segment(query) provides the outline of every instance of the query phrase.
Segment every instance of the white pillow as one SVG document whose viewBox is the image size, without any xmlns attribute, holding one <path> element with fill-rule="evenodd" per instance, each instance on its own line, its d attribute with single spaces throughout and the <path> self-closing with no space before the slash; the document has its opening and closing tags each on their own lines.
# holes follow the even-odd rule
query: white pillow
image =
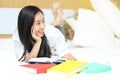
<svg viewBox="0 0 120 80">
<path fill-rule="evenodd" d="M 99 17 L 97 13 L 91 10 L 83 9 L 79 9 L 78 12 L 78 21 L 79 27 L 78 25 L 76 31 L 75 29 L 75 34 L 72 41 L 74 42 L 72 43 L 79 45 L 79 46 L 90 47 L 94 47 L 98 48 L 99 47 L 103 48 L 108 47 L 114 47 L 115 45 L 114 36 L 113 32 L 109 29 L 108 25 L 100 18 L 102 17 Z M 74 25 L 76 25 L 75 23 Z"/>
<path fill-rule="evenodd" d="M 119 9 L 114 5 L 116 4 L 113 4 L 111 0 L 90 0 L 93 7 L 96 12 L 100 14 L 99 15 L 110 25 L 110 27 L 117 37 L 120 38 L 120 13 Z"/>
</svg>

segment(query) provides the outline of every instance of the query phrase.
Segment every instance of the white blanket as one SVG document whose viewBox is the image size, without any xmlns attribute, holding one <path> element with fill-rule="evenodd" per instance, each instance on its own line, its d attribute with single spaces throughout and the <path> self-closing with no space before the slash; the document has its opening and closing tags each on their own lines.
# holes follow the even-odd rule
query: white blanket
<svg viewBox="0 0 120 80">
<path fill-rule="evenodd" d="M 120 68 L 119 70 L 120 64 L 120 50 L 119 48 L 111 49 L 103 49 L 87 48 L 83 48 L 73 45 L 71 41 L 66 42 L 68 43 L 70 49 L 72 54 L 78 58 L 80 60 L 90 62 L 96 62 L 106 64 L 110 64 L 108 65 L 112 66 L 112 70 L 108 72 L 97 74 L 77 74 L 72 77 L 68 79 L 61 79 L 64 80 L 90 80 L 88 79 L 97 80 L 113 80 L 111 79 L 116 80 L 120 80 L 120 78 L 118 74 L 120 73 Z M 12 75 L 16 74 L 16 76 L 18 75 L 20 76 L 18 76 L 20 80 L 22 79 L 29 80 L 34 80 L 32 79 L 36 80 L 40 79 L 44 80 L 48 80 L 49 77 L 49 80 L 53 80 L 55 79 L 59 80 L 57 78 L 52 75 L 51 77 L 51 75 L 43 74 L 33 74 L 25 72 L 20 71 L 19 70 L 17 75 L 16 73 L 16 72 L 14 68 L 16 68 L 16 66 L 10 66 L 8 70 L 7 69 L 7 73 L 8 71 L 12 71 L 13 69 Z M 5 63 L 9 61 L 11 65 L 18 65 L 15 60 L 12 54 L 11 53 L 11 57 L 10 54 L 7 49 L 10 48 L 10 40 L 8 39 L 0 39 L 0 56 L 4 56 L 0 59 L 1 60 L 3 64 L 5 61 Z M 1 65 L 1 70 L 3 70 L 9 67 L 6 66 L 2 67 Z M 6 76 L 7 75 L 9 76 L 10 75 L 8 74 L 2 74 Z M 10 77 L 9 78 L 5 78 L 4 76 L 5 80 L 6 80 L 10 78 Z M 4 72 L 0 72 L 1 74 Z M 12 78 L 13 80 L 13 77 L 11 77 Z M 47 79 L 46 77 L 47 75 Z"/>
</svg>

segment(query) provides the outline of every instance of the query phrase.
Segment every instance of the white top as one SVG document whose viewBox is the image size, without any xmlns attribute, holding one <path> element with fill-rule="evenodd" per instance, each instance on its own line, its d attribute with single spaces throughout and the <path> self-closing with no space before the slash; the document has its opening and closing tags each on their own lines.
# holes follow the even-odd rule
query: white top
<svg viewBox="0 0 120 80">
<path fill-rule="evenodd" d="M 67 48 L 68 46 L 66 42 L 65 43 L 65 39 L 61 32 L 56 28 L 53 26 L 47 24 L 45 27 L 44 32 L 47 38 L 49 45 L 51 49 L 52 55 L 58 55 L 60 57 L 68 53 L 69 51 Z M 15 55 L 18 59 L 22 56 L 24 49 L 22 44 L 19 38 L 18 31 L 19 30 L 16 30 L 12 37 L 13 50 L 15 54 Z"/>
</svg>

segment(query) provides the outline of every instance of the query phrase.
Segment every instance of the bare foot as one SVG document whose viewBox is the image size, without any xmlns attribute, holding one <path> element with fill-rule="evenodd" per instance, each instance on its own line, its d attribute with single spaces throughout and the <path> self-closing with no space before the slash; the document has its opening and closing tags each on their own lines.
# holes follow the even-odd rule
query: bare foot
<svg viewBox="0 0 120 80">
<path fill-rule="evenodd" d="M 58 12 L 57 14 L 57 9 L 61 8 L 60 7 L 60 2 L 54 2 L 52 6 L 52 10 L 54 17 L 54 19 L 56 19 Z"/>
<path fill-rule="evenodd" d="M 64 15 L 63 9 L 61 8 L 60 7 L 60 2 L 54 2 L 52 6 L 52 10 L 54 18 L 54 21 L 52 23 L 53 26 L 57 26 L 61 24 L 63 15 Z"/>
</svg>

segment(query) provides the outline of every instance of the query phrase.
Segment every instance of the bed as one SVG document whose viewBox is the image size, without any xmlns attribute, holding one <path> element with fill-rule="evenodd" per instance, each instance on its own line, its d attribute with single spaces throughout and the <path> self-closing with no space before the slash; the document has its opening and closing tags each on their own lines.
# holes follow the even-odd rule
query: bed
<svg viewBox="0 0 120 80">
<path fill-rule="evenodd" d="M 4 65 L 0 66 L 1 72 L 3 75 L 7 75 L 10 77 L 4 77 L 5 80 L 13 79 L 15 80 L 15 79 L 19 80 L 23 79 L 30 80 L 36 80 L 40 79 L 44 80 L 48 80 L 49 77 L 49 80 L 62 80 L 60 79 L 65 80 L 90 80 L 88 79 L 97 80 L 107 80 L 105 79 L 110 80 L 108 79 L 113 80 L 111 79 L 115 80 L 119 80 L 120 79 L 119 75 L 120 71 L 119 66 L 120 68 L 120 55 L 117 53 L 120 53 L 119 48 L 118 48 L 112 49 L 114 48 L 107 50 L 105 49 L 85 48 L 74 45 L 71 41 L 72 40 L 68 40 L 67 42 L 69 46 L 69 48 L 72 54 L 75 54 L 73 55 L 78 56 L 79 60 L 86 61 L 90 63 L 91 62 L 95 62 L 105 64 L 109 64 L 112 68 L 112 70 L 111 71 L 95 74 L 85 74 L 83 73 L 77 74 L 69 78 L 59 78 L 52 75 L 44 74 L 46 73 L 40 74 L 32 74 L 27 72 L 21 71 L 19 69 L 19 65 L 22 64 L 27 64 L 25 63 L 17 62 L 15 59 L 14 55 L 8 50 L 11 47 L 9 46 L 11 42 L 10 39 L 0 39 L 0 44 L 1 44 L 0 48 L 0 52 L 1 58 L 0 57 L 1 64 L 5 64 Z M 1 77 L 2 79 L 4 78 L 2 77 Z M 4 63 L 8 63 L 6 64 Z M 8 66 L 9 64 L 9 68 Z M 11 74 L 13 75 L 10 75 Z"/>
<path fill-rule="evenodd" d="M 120 75 L 119 77 L 120 71 L 120 33 L 119 29 L 120 17 L 120 12 L 118 8 L 109 0 L 90 0 L 92 5 L 95 11 L 81 8 L 78 11 L 78 16 L 76 20 L 74 17 L 71 17 L 65 19 L 65 20 L 73 30 L 75 32 L 72 40 L 70 39 L 67 40 L 68 48 L 69 48 L 71 53 L 79 59 L 79 60 L 89 62 L 95 62 L 99 63 L 106 64 L 110 65 L 112 68 L 112 70 L 110 71 L 98 74 L 82 74 L 84 73 L 77 74 L 72 77 L 65 79 L 59 78 L 52 75 L 44 74 L 33 74 L 25 72 L 19 70 L 19 64 L 26 64 L 24 63 L 20 63 L 15 61 L 14 56 L 8 49 L 12 46 L 10 46 L 11 42 L 9 38 L 7 39 L 0 39 L 0 55 L 4 57 L 0 57 L 0 61 L 3 63 L 1 64 L 8 63 L 8 60 L 12 62 L 11 63 L 1 66 L 0 69 L 2 70 L 0 73 L 4 73 L 3 75 L 8 76 L 10 77 L 0 77 L 1 79 L 5 78 L 5 80 L 23 80 L 21 79 L 30 80 L 40 80 L 38 79 L 45 80 L 54 80 L 97 80 L 120 80 Z M 7 68 L 7 72 L 3 70 Z M 11 74 L 11 71 L 13 75 L 11 76 L 8 75 Z M 100 4 L 103 4 L 101 7 Z M 5 73 L 9 72 L 8 74 Z M 112 14 L 109 13 L 113 12 L 112 13 Z M 13 55 L 12 57 L 11 54 Z M 9 64 L 9 69 L 8 67 Z M 16 72 L 17 70 L 17 74 Z"/>
<path fill-rule="evenodd" d="M 104 49 L 105 50 L 90 48 L 83 48 L 73 45 L 73 44 L 70 39 L 67 42 L 69 46 L 69 49 L 72 51 L 70 52 L 77 55 L 75 56 L 79 56 L 80 60 L 90 62 L 95 62 L 99 63 L 108 64 L 112 67 L 112 70 L 110 71 L 98 74 L 77 74 L 70 78 L 64 79 L 56 77 L 52 75 L 44 74 L 46 73 L 42 74 L 32 74 L 27 72 L 21 71 L 19 70 L 19 66 L 17 65 L 24 64 L 26 63 L 20 63 L 15 61 L 14 57 L 12 56 L 13 54 L 9 52 L 8 48 L 10 47 L 8 47 L 10 44 L 10 39 L 0 39 L 0 45 L 1 43 L 0 50 L 1 54 L 0 52 L 1 58 L 0 56 L 0 61 L 2 65 L 0 68 L 1 70 L 0 74 L 1 73 L 6 76 L 9 76 L 7 77 L 0 77 L 2 79 L 8 80 L 13 79 L 19 80 L 23 79 L 28 80 L 37 80 L 41 79 L 44 80 L 48 80 L 49 77 L 49 80 L 62 80 L 60 79 L 65 80 L 90 80 L 88 79 L 97 80 L 113 80 L 111 79 L 116 80 L 120 80 L 119 73 L 120 75 L 120 68 L 119 70 L 120 64 L 120 55 L 118 55 L 119 52 L 120 54 L 119 48 L 117 49 L 112 49 L 108 50 Z M 115 52 L 116 54 L 114 54 Z"/>
</svg>

